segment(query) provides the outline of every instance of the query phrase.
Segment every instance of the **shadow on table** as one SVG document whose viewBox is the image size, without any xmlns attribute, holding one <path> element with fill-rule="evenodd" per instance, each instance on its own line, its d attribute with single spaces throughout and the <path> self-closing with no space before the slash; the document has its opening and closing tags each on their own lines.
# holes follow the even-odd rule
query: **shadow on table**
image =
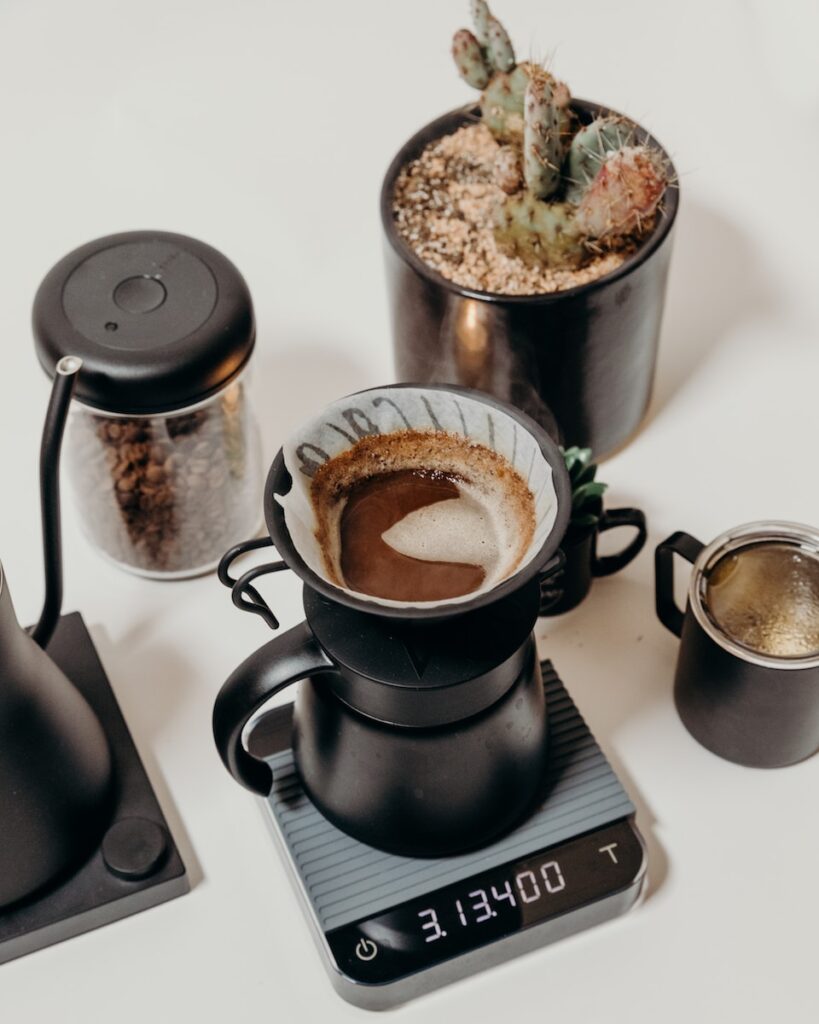
<svg viewBox="0 0 819 1024">
<path fill-rule="evenodd" d="M 658 705 L 672 703 L 672 681 L 675 653 L 672 638 L 668 637 L 668 652 L 655 646 L 654 638 L 644 636 L 654 625 L 653 596 L 648 582 L 624 576 L 595 581 L 590 595 L 582 605 L 565 615 L 539 620 L 537 628 L 541 657 L 554 657 L 555 667 L 620 779 L 637 810 L 637 822 L 646 844 L 648 859 L 648 899 L 662 886 L 669 872 L 669 860 L 655 835 L 656 815 L 640 791 L 640 781 L 632 777 L 618 751 L 617 735 L 623 725 L 640 716 L 651 715 Z M 665 638 L 661 636 L 657 643 L 665 644 Z"/>
<path fill-rule="evenodd" d="M 740 323 L 770 312 L 775 302 L 753 244 L 738 225 L 726 219 L 717 211 L 693 201 L 688 202 L 684 195 L 677 222 L 654 394 L 644 427 L 651 423 L 678 393 L 694 383 L 698 371 L 729 332 Z"/>
</svg>

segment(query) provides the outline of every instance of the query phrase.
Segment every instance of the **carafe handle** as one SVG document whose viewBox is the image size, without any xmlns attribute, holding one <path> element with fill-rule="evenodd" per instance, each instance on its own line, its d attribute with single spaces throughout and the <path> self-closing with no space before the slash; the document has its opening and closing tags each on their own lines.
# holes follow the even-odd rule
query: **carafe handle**
<svg viewBox="0 0 819 1024">
<path fill-rule="evenodd" d="M 269 794 L 272 784 L 272 774 L 268 764 L 248 753 L 243 744 L 243 731 L 252 717 L 268 700 L 288 686 L 304 678 L 333 670 L 335 666 L 316 639 L 307 622 L 303 622 L 266 644 L 243 662 L 228 679 L 218 694 L 213 711 L 213 734 L 219 754 L 226 768 L 238 782 L 255 793 L 265 796 Z"/>
</svg>

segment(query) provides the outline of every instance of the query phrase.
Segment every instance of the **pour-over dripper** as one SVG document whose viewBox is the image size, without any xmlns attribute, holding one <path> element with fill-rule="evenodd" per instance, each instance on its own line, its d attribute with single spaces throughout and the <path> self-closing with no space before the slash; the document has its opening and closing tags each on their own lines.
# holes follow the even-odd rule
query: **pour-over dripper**
<svg viewBox="0 0 819 1024">
<path fill-rule="evenodd" d="M 251 583 L 266 572 L 290 567 L 311 589 L 340 604 L 386 618 L 434 622 L 469 613 L 499 601 L 552 568 L 571 515 L 571 489 L 564 461 L 556 444 L 540 426 L 522 412 L 477 391 L 455 387 L 402 384 L 361 391 L 332 404 L 296 432 L 275 457 L 265 486 L 265 516 L 270 538 L 235 547 L 223 560 L 219 579 L 233 589 L 236 606 L 258 613 L 272 626 L 276 620 Z M 316 537 L 309 485 L 317 465 L 353 447 L 361 438 L 375 434 L 387 435 L 409 429 L 447 432 L 476 442 L 503 457 L 521 476 L 534 496 L 535 520 L 532 539 L 513 571 L 501 579 L 464 596 L 428 602 L 393 601 L 357 592 L 330 579 Z M 248 549 L 274 545 L 282 561 L 253 569 L 238 582 L 227 573 L 230 562 Z"/>
</svg>

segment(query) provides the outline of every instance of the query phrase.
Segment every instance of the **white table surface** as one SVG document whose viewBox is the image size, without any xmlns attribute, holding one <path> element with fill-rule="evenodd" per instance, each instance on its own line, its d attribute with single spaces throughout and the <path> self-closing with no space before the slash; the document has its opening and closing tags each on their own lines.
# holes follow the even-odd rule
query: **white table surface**
<svg viewBox="0 0 819 1024">
<path fill-rule="evenodd" d="M 675 157 L 683 190 L 655 398 L 644 431 L 605 467 L 612 505 L 639 504 L 650 518 L 650 546 L 626 572 L 599 583 L 580 610 L 538 627 L 538 635 L 637 804 L 650 855 L 651 888 L 646 902 L 629 916 L 419 1001 L 395 1014 L 402 1021 L 572 1020 L 585 1022 L 814 1021 L 819 1018 L 816 959 L 819 758 L 780 771 L 751 771 L 720 760 L 695 744 L 678 721 L 670 696 L 677 641 L 654 619 L 651 548 L 675 528 L 708 540 L 731 525 L 765 516 L 819 521 L 816 449 L 819 312 L 817 281 L 819 71 L 813 50 L 819 26 L 815 5 L 724 2 L 536 4 L 529 0 L 497 0 L 496 8 L 523 52 L 555 52 L 554 66 L 577 93 L 633 114 L 659 136 Z M 0 551 L 21 619 L 35 618 L 41 596 L 36 467 L 46 388 L 29 338 L 30 303 L 41 277 L 63 253 L 88 239 L 124 229 L 155 227 L 193 234 L 224 250 L 247 275 L 258 313 L 257 400 L 268 458 L 289 426 L 327 399 L 392 379 L 377 203 L 381 176 L 395 149 L 425 121 L 470 97 L 449 63 L 448 36 L 466 20 L 466 0 L 316 3 L 0 0 L 0 89 L 2 120 L 0 287 Z M 142 581 L 111 568 L 81 538 L 74 509 L 65 506 L 66 610 L 82 609 L 189 869 L 194 890 L 182 899 L 0 968 L 0 1018 L 4 1023 L 271 1020 L 291 1023 L 364 1019 L 331 992 L 254 800 L 230 780 L 215 755 L 209 727 L 213 698 L 230 669 L 269 637 L 260 621 L 236 612 L 214 577 L 172 584 Z M 287 627 L 301 618 L 298 583 L 279 577 L 268 587 Z"/>
</svg>

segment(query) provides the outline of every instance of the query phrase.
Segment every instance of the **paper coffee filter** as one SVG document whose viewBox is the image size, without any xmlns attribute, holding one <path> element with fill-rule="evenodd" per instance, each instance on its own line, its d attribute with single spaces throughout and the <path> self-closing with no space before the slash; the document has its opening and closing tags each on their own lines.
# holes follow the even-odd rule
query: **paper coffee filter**
<svg viewBox="0 0 819 1024">
<path fill-rule="evenodd" d="M 344 398 L 325 408 L 323 412 L 300 428 L 283 446 L 284 463 L 293 481 L 290 492 L 275 499 L 283 507 L 285 524 L 295 548 L 308 567 L 331 586 L 369 602 L 393 608 L 446 606 L 469 601 L 498 585 L 501 579 L 488 577 L 482 587 L 466 595 L 435 602 L 402 602 L 385 599 L 343 588 L 330 578 L 316 534 L 317 522 L 310 491 L 313 476 L 323 463 L 350 449 L 364 437 L 375 434 L 386 435 L 404 431 L 443 431 L 465 437 L 503 455 L 527 484 L 535 501 L 535 529 L 530 543 L 511 576 L 523 569 L 537 555 L 554 526 L 557 514 L 557 498 L 551 468 L 535 438 L 518 421 L 495 406 L 453 391 L 408 387 L 374 389 Z"/>
</svg>

